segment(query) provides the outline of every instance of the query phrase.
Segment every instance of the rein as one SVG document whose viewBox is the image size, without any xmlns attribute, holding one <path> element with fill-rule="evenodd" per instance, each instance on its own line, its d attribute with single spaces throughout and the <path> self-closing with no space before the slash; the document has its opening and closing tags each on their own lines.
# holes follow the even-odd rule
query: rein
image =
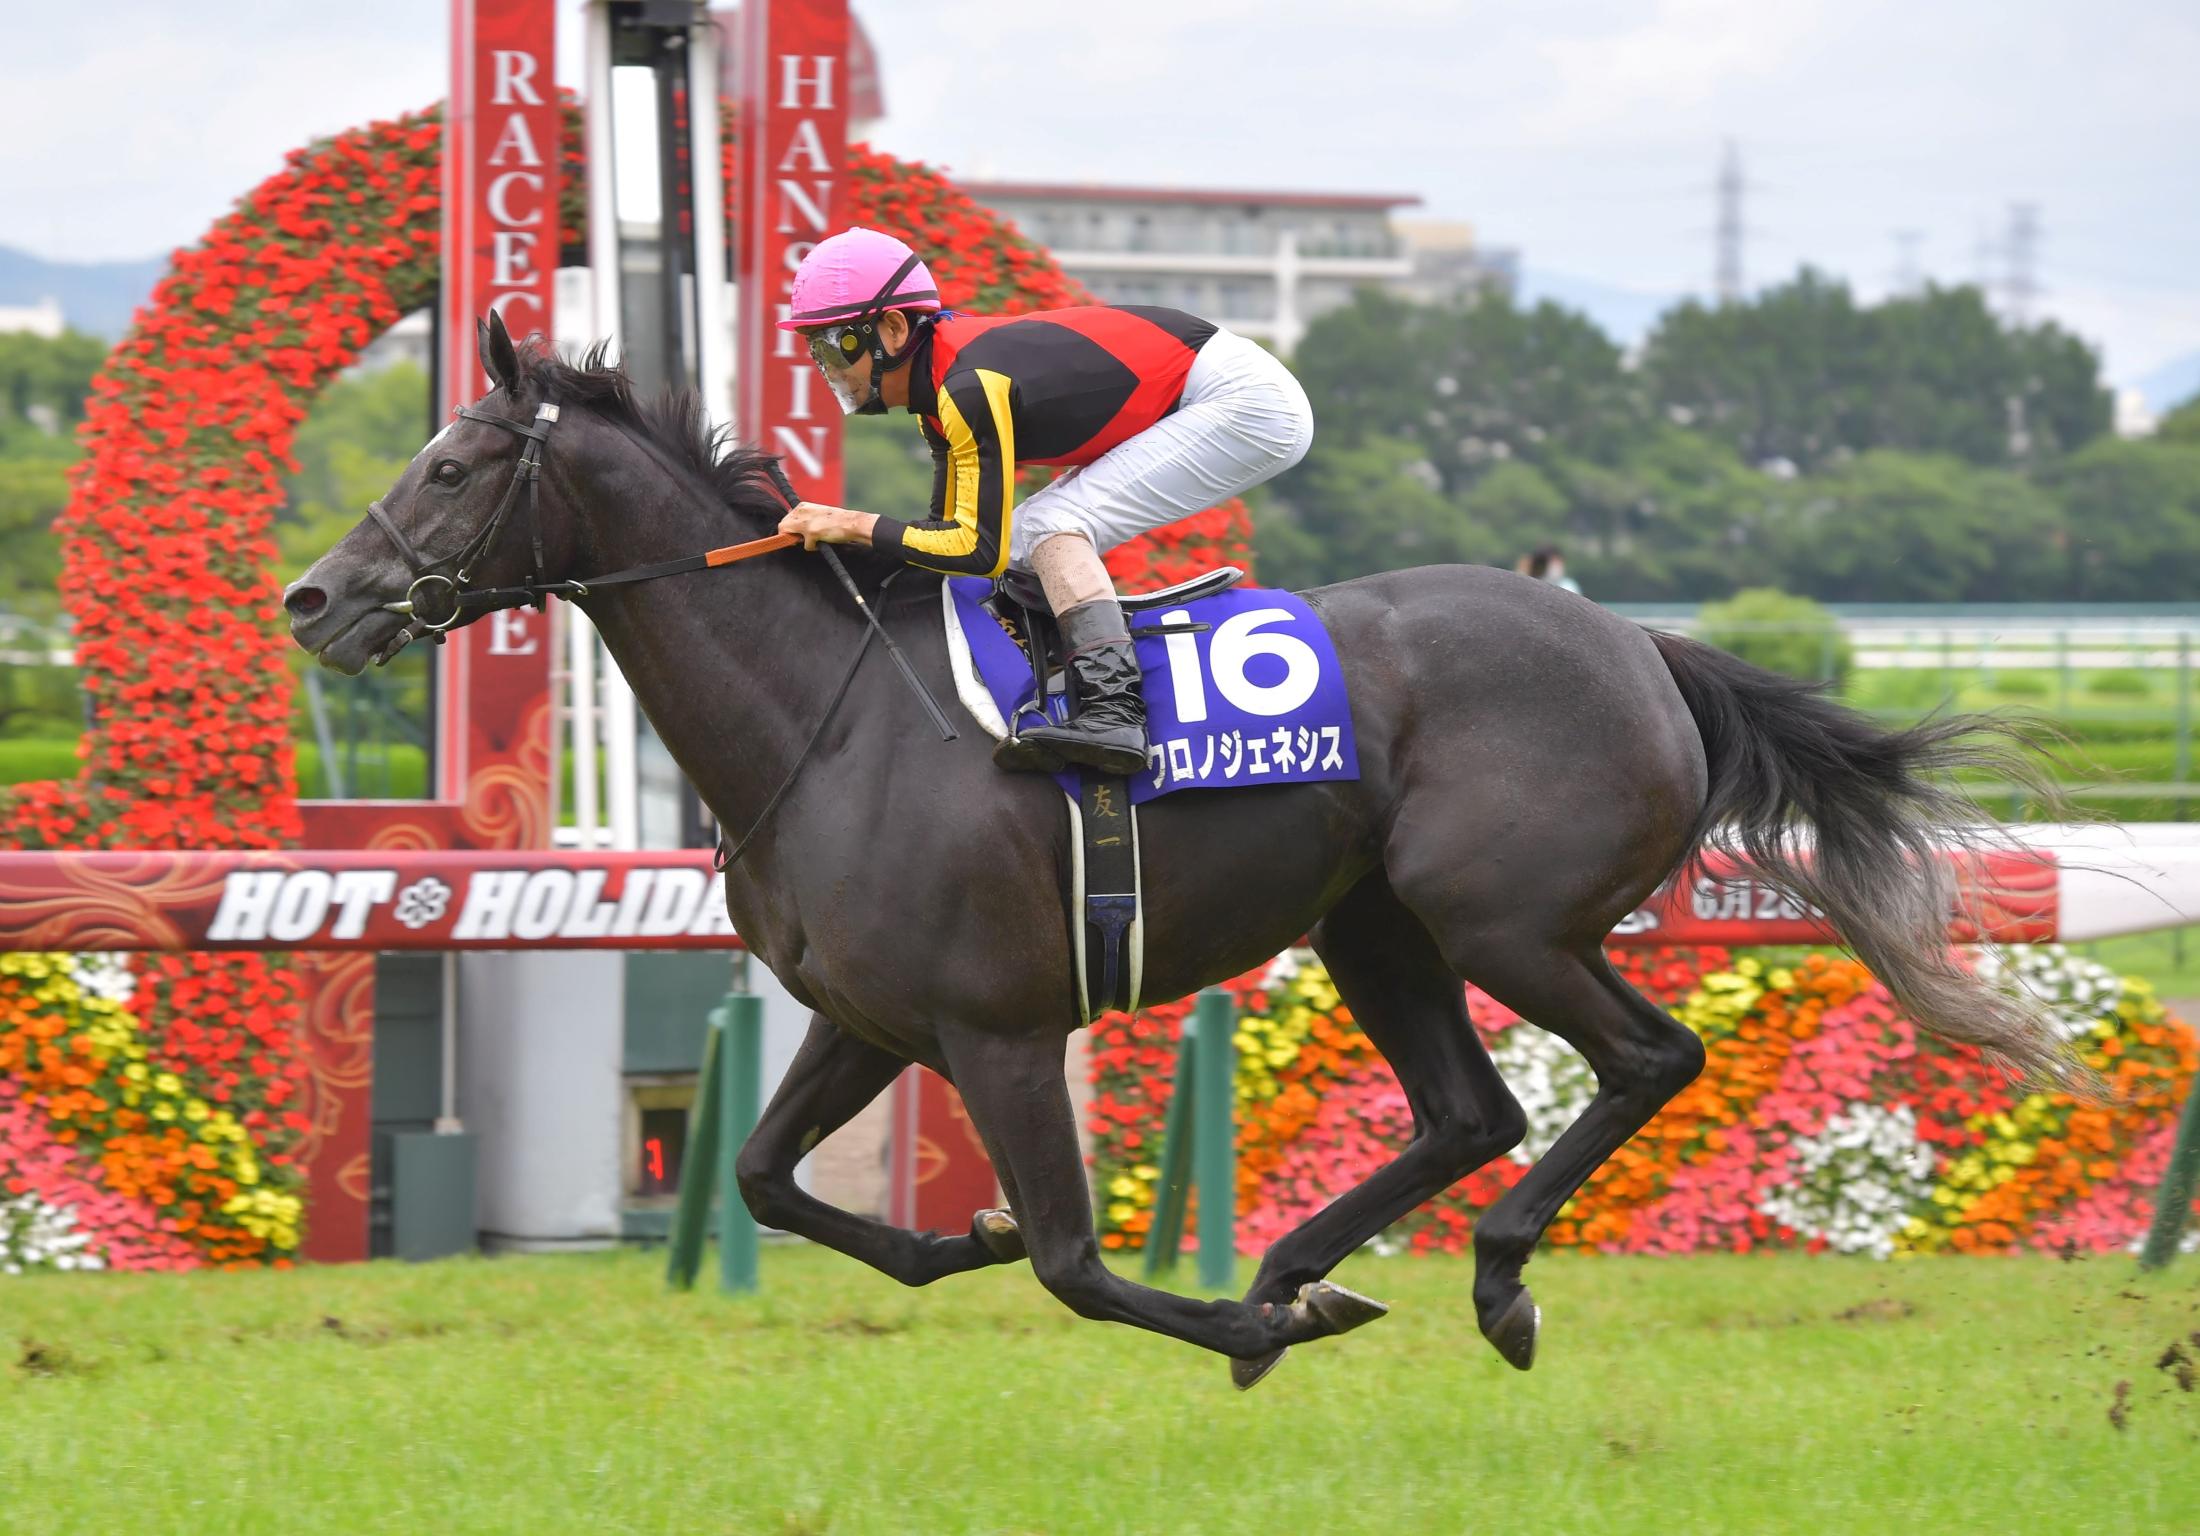
<svg viewBox="0 0 2200 1536">
<path fill-rule="evenodd" d="M 389 537 L 415 576 L 403 599 L 383 604 L 383 610 L 408 617 L 420 631 L 440 637 L 463 618 L 530 604 L 541 610 L 548 595 L 576 599 L 596 590 L 723 566 L 800 545 L 798 536 L 777 533 L 688 556 L 632 567 L 582 580 L 545 581 L 538 499 L 542 454 L 551 428 L 560 418 L 560 406 L 546 401 L 538 407 L 534 424 L 524 424 L 463 405 L 456 410 L 460 417 L 496 425 L 527 439 L 513 479 L 487 525 L 454 556 L 432 562 L 417 551 L 379 501 L 369 504 L 368 513 Z M 521 585 L 498 588 L 467 588 L 473 564 L 487 552 L 524 486 L 532 553 L 531 580 Z M 422 612 L 423 592 L 441 587 L 449 612 L 433 619 Z M 792 509 L 792 486 L 774 486 Z"/>
<path fill-rule="evenodd" d="M 558 404 L 539 403 L 533 423 L 524 424 L 467 406 L 457 407 L 458 416 L 498 426 L 526 439 L 513 478 L 487 524 L 454 555 L 432 561 L 415 549 L 379 500 L 369 505 L 369 514 L 392 542 L 414 576 L 402 599 L 380 605 L 383 610 L 408 617 L 410 632 L 432 634 L 437 644 L 461 619 L 530 604 L 544 610 L 547 596 L 579 599 L 597 590 L 724 566 L 802 545 L 800 536 L 777 533 L 687 556 L 632 567 L 583 580 L 545 581 L 538 494 L 545 443 L 561 412 Z M 721 834 L 712 860 L 720 872 L 737 862 L 792 786 L 853 683 L 874 637 L 883 642 L 902 676 L 926 710 L 944 742 L 958 740 L 958 733 L 829 544 L 818 548 L 866 621 L 864 635 L 824 712 L 786 776 L 742 838 L 729 850 Z M 467 588 L 472 568 L 491 546 L 524 487 L 532 560 L 528 583 L 500 588 Z M 621 429 L 622 435 L 680 480 L 694 486 L 694 477 L 647 441 Z M 765 464 L 775 494 L 790 512 L 800 501 L 792 485 L 775 461 Z M 433 618 L 421 612 L 424 594 L 440 587 L 449 612 Z M 880 586 L 880 596 L 902 572 L 896 570 Z"/>
</svg>

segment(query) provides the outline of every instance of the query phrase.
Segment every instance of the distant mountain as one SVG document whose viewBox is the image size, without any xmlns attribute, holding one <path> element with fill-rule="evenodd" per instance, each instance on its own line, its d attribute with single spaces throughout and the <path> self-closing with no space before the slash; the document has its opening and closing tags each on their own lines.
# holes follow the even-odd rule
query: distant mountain
<svg viewBox="0 0 2200 1536">
<path fill-rule="evenodd" d="M 2193 352 L 2171 361 L 2132 381 L 2130 385 L 2143 395 L 2148 410 L 2159 415 L 2200 394 L 2200 352 Z"/>
<path fill-rule="evenodd" d="M 122 335 L 137 308 L 146 301 L 167 267 L 164 257 L 120 262 L 73 263 L 52 261 L 0 245 L 0 305 L 34 305 L 49 297 L 58 303 L 69 326 L 113 341 Z"/>
<path fill-rule="evenodd" d="M 1525 269 L 1518 280 L 1518 296 L 1524 304 L 1535 304 L 1546 300 L 1587 314 L 1618 344 L 1630 348 L 1640 342 L 1663 312 L 1686 296 L 1678 293 L 1659 293 L 1625 288 L 1599 281 L 1553 272 Z"/>
</svg>

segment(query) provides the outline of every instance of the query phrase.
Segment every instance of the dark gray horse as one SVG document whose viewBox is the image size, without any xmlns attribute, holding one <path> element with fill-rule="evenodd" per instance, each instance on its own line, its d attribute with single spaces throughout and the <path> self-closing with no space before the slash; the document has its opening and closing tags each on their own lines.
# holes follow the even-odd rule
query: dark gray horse
<svg viewBox="0 0 2200 1536">
<path fill-rule="evenodd" d="M 1476 1226 L 1474 1298 L 1481 1330 L 1514 1366 L 1531 1364 L 1539 1320 L 1521 1273 L 1544 1227 L 1595 1169 L 1701 1069 L 1702 1043 L 1614 975 L 1600 946 L 1612 927 L 1691 860 L 1714 828 L 1792 893 L 1818 906 L 1921 1024 L 2044 1077 L 2062 1070 L 2051 1030 L 2020 1000 L 1975 982 L 1943 943 L 1949 892 L 1930 845 L 1969 808 L 1929 780 L 1945 768 L 2016 751 L 1955 721 L 1889 734 L 1796 684 L 1684 639 L 1652 634 L 1556 588 L 1493 569 L 1443 566 L 1369 577 L 1306 594 L 1332 632 L 1350 684 L 1360 780 L 1170 796 L 1143 808 L 1147 997 L 1167 999 L 1248 970 L 1308 934 L 1358 1023 L 1394 1069 L 1415 1113 L 1416 1137 L 1391 1163 L 1272 1247 L 1242 1302 L 1192 1300 L 1131 1283 L 1102 1264 L 1064 1069 L 1064 1039 L 1078 1024 L 1063 881 L 1071 855 L 1061 794 L 1047 778 L 1000 772 L 976 731 L 945 744 L 882 657 L 862 667 L 793 786 L 726 880 L 730 914 L 750 948 L 814 1014 L 808 1038 L 738 1161 L 741 1190 L 760 1220 L 846 1252 L 911 1285 L 1028 1254 L 1041 1283 L 1082 1316 L 1139 1325 L 1230 1356 L 1247 1385 L 1288 1346 L 1361 1323 L 1381 1310 L 1322 1279 L 1344 1256 L 1523 1137 L 1523 1118 L 1468 1021 L 1462 977 L 1582 1052 L 1600 1085 L 1585 1113 Z M 480 587 L 604 574 L 769 532 L 781 511 L 763 454 L 721 450 L 689 396 L 638 401 L 617 371 L 516 353 L 500 324 L 484 334 L 495 391 L 414 459 L 383 503 L 285 594 L 296 641 L 334 669 L 356 674 L 421 631 L 388 606 L 425 570 Z M 600 589 L 580 599 L 670 750 L 730 834 L 747 832 L 795 765 L 863 635 L 862 619 L 820 558 L 793 551 L 707 574 Z M 959 1087 L 1010 1202 L 966 1234 L 914 1233 L 827 1206 L 796 1187 L 797 1160 L 879 1094 L 910 1060 L 939 1070 Z M 936 577 L 908 571 L 877 606 L 922 676 L 949 690 Z M 875 594 L 887 569 L 858 555 L 856 579 Z M 540 507 L 520 486 L 540 454 Z"/>
</svg>

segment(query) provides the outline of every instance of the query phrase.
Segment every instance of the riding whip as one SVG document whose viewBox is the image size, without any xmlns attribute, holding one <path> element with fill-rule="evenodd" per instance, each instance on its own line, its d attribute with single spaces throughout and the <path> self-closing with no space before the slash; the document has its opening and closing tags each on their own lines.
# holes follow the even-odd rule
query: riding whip
<svg viewBox="0 0 2200 1536">
<path fill-rule="evenodd" d="M 817 551 L 825 556 L 832 570 L 873 630 L 884 643 L 890 657 L 931 718 L 943 741 L 956 741 L 959 734 L 893 638 L 886 631 L 838 555 L 829 544 L 820 544 Z M 773 463 L 768 465 L 768 472 L 778 493 L 791 511 L 801 500 L 781 466 Z"/>
</svg>

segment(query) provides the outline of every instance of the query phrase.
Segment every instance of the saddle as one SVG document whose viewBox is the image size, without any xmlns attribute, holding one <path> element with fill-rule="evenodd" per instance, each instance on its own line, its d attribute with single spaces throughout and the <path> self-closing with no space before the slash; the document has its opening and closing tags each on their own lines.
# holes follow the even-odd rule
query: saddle
<svg viewBox="0 0 2200 1536">
<path fill-rule="evenodd" d="M 1010 569 L 997 578 L 988 605 L 996 620 L 1032 661 L 1040 698 L 1066 688 L 1061 638 L 1052 608 L 1037 577 L 1029 572 Z M 1234 587 L 1245 577 L 1242 568 L 1224 565 L 1164 588 L 1117 597 L 1134 639 L 1163 634 L 1162 626 L 1136 624 L 1136 615 L 1154 610 L 1176 606 Z M 1206 626 L 1174 626 L 1180 632 L 1194 632 Z"/>
<path fill-rule="evenodd" d="M 1068 897 L 1080 964 L 1081 1000 L 1086 1022 L 1109 1009 L 1135 1010 L 1139 1001 L 1140 946 L 1140 869 L 1135 818 L 1128 781 L 1080 768 L 1072 816 L 1073 857 Z M 998 578 L 987 604 L 995 619 L 1030 660 L 1037 685 L 1032 709 L 1044 709 L 1048 697 L 1067 690 L 1066 653 L 1056 620 L 1039 581 L 1027 572 L 1011 571 Z M 1138 626 L 1136 616 L 1226 590 L 1244 578 L 1240 567 L 1221 567 L 1160 590 L 1118 597 L 1133 637 L 1203 630 L 1206 626 Z"/>
</svg>

